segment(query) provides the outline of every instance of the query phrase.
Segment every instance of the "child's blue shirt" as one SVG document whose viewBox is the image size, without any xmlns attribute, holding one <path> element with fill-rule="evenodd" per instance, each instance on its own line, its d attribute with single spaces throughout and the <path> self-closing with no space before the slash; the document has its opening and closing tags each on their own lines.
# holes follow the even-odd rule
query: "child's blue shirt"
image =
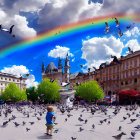
<svg viewBox="0 0 140 140">
<path fill-rule="evenodd" d="M 46 117 L 46 123 L 49 124 L 53 124 L 52 117 L 55 118 L 55 116 L 53 112 L 47 112 Z"/>
</svg>

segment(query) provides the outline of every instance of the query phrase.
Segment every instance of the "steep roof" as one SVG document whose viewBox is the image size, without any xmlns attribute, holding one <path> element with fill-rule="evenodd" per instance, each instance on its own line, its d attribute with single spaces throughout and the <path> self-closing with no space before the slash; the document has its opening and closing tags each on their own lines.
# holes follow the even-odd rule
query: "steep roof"
<svg viewBox="0 0 140 140">
<path fill-rule="evenodd" d="M 78 76 L 84 75 L 84 73 L 80 72 L 75 72 L 77 73 L 70 74 L 70 79 L 73 79 L 77 77 Z"/>
<path fill-rule="evenodd" d="M 55 66 L 53 62 L 52 62 L 49 64 L 48 65 L 46 69 L 46 72 L 55 71 L 57 71 L 57 67 Z"/>
</svg>

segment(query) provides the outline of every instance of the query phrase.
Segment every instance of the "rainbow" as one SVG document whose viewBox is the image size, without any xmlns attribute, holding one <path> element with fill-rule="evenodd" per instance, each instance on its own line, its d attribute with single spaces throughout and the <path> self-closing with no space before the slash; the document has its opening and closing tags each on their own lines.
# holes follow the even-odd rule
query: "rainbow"
<svg viewBox="0 0 140 140">
<path fill-rule="evenodd" d="M 110 22 L 114 22 L 114 17 L 118 18 L 119 21 L 126 22 L 130 21 L 139 23 L 140 21 L 140 14 L 133 14 L 129 15 L 121 14 L 115 14 L 113 15 L 103 16 L 91 18 L 90 19 L 86 19 L 79 21 L 75 23 L 71 23 L 62 25 L 62 26 L 51 29 L 40 33 L 36 36 L 35 37 L 27 38 L 16 43 L 11 45 L 1 47 L 0 50 L 0 57 L 4 57 L 10 54 L 11 53 L 15 52 L 19 50 L 24 50 L 24 49 L 39 45 L 45 43 L 52 41 L 54 41 L 57 39 L 62 38 L 69 35 L 84 31 L 89 30 L 94 28 L 98 28 L 101 26 L 103 26 L 105 21 Z"/>
</svg>

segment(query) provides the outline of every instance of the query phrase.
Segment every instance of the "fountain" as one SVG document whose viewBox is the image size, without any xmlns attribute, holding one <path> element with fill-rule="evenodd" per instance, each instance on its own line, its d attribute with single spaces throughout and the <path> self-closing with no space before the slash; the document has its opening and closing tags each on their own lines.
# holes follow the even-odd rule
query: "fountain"
<svg viewBox="0 0 140 140">
<path fill-rule="evenodd" d="M 70 98 L 74 98 L 74 94 L 76 91 L 72 89 L 70 89 L 66 88 L 68 89 L 63 89 L 59 90 L 60 96 L 61 96 L 61 100 L 62 104 L 66 106 L 71 107 L 73 106 L 73 102 L 70 101 Z"/>
</svg>

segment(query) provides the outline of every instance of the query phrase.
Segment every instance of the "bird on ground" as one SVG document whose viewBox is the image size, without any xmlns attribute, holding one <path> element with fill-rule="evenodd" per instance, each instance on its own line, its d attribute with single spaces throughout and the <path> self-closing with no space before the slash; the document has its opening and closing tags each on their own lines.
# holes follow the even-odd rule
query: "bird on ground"
<svg viewBox="0 0 140 140">
<path fill-rule="evenodd" d="M 80 121 L 85 121 L 80 117 L 77 119 Z"/>
<path fill-rule="evenodd" d="M 107 22 L 105 22 L 106 26 L 105 30 L 103 31 L 107 31 L 104 33 L 108 33 L 110 28 L 111 27 L 109 27 Z"/>
<path fill-rule="evenodd" d="M 117 18 L 115 18 L 115 21 L 117 25 L 116 26 L 117 28 L 120 24 Z"/>
<path fill-rule="evenodd" d="M 81 126 L 79 129 L 80 132 L 84 130 Z"/>
<path fill-rule="evenodd" d="M 85 124 L 89 121 L 86 119 L 85 122 Z"/>
<path fill-rule="evenodd" d="M 106 119 L 102 120 L 105 122 L 108 120 Z"/>
<path fill-rule="evenodd" d="M 19 125 L 21 125 L 16 122 L 12 122 L 14 123 L 17 128 Z"/>
<path fill-rule="evenodd" d="M 41 118 L 37 117 L 37 120 L 41 120 Z"/>
<path fill-rule="evenodd" d="M 132 123 L 138 119 L 130 119 L 130 120 Z"/>
<path fill-rule="evenodd" d="M 93 130 L 95 127 L 95 125 L 93 123 L 92 126 Z"/>
<path fill-rule="evenodd" d="M 28 122 L 32 125 L 35 123 L 33 122 Z"/>
<path fill-rule="evenodd" d="M 22 121 L 23 126 L 27 123 L 23 121 L 23 123 Z"/>
<path fill-rule="evenodd" d="M 81 66 L 82 69 L 83 67 L 83 65 L 79 65 Z"/>
<path fill-rule="evenodd" d="M 138 125 L 133 128 L 140 129 L 140 125 Z"/>
<path fill-rule="evenodd" d="M 121 29 L 119 27 L 119 37 L 123 36 L 123 33 L 121 33 Z"/>
<path fill-rule="evenodd" d="M 4 123 L 3 121 L 3 126 L 7 125 L 9 121 L 5 121 Z"/>
<path fill-rule="evenodd" d="M 68 117 L 74 116 L 71 114 L 67 114 Z"/>
<path fill-rule="evenodd" d="M 112 122 L 108 121 L 108 125 L 109 124 Z"/>
<path fill-rule="evenodd" d="M 65 118 L 65 123 L 67 120 L 67 118 Z"/>
<path fill-rule="evenodd" d="M 71 138 L 72 140 L 76 140 L 78 138 L 72 137 Z"/>
<path fill-rule="evenodd" d="M 123 117 L 124 120 L 128 119 L 126 118 L 128 117 Z"/>
<path fill-rule="evenodd" d="M 118 132 L 119 131 L 121 131 L 122 127 L 123 126 L 119 126 Z"/>
<path fill-rule="evenodd" d="M 111 136 L 114 137 L 116 139 L 120 140 L 123 135 L 127 135 L 123 132 L 121 132 L 121 133 L 115 136 Z"/>
<path fill-rule="evenodd" d="M 57 133 L 59 130 L 60 129 L 55 129 L 53 133 Z"/>
<path fill-rule="evenodd" d="M 136 133 L 134 130 L 132 133 L 131 131 L 131 136 L 135 137 Z"/>
<path fill-rule="evenodd" d="M 30 129 L 31 128 L 26 128 L 27 133 Z"/>
<path fill-rule="evenodd" d="M 131 28 L 131 23 L 130 25 L 125 28 L 129 29 Z"/>
<path fill-rule="evenodd" d="M 100 124 L 104 123 L 102 122 L 104 121 L 100 120 Z"/>
</svg>

